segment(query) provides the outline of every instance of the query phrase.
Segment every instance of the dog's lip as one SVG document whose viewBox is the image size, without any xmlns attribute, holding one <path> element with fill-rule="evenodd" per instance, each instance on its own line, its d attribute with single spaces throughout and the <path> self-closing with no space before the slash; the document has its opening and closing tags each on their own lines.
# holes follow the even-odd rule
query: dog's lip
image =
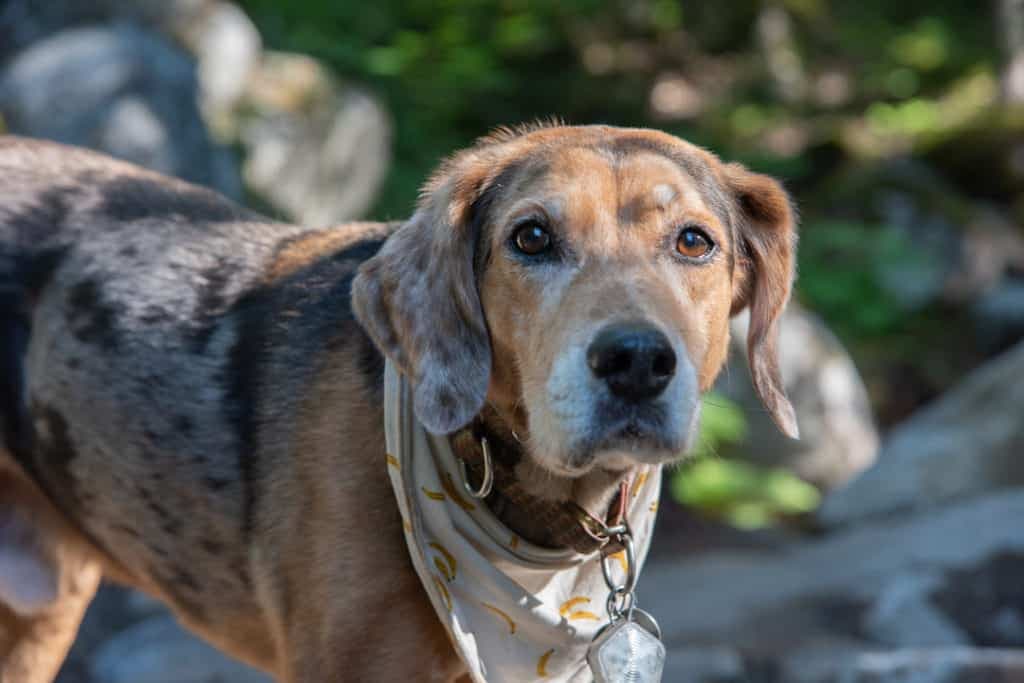
<svg viewBox="0 0 1024 683">
<path fill-rule="evenodd" d="M 669 434 L 661 420 L 634 416 L 630 416 L 613 421 L 607 425 L 598 433 L 587 439 L 576 448 L 569 458 L 569 466 L 588 470 L 601 460 L 601 453 L 615 452 L 637 463 L 648 462 L 651 458 L 635 457 L 628 457 L 634 454 L 638 456 L 644 453 L 657 454 L 657 460 L 670 460 L 684 448 L 673 435 Z"/>
</svg>

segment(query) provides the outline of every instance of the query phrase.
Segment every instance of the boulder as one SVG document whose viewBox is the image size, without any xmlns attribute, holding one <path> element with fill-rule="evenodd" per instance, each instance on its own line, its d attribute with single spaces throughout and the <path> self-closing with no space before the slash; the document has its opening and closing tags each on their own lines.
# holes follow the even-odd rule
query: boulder
<svg viewBox="0 0 1024 683">
<path fill-rule="evenodd" d="M 778 674 L 755 680 L 819 683 L 846 681 L 839 677 L 865 653 L 928 649 L 954 650 L 975 647 L 1024 648 L 1024 593 L 1018 578 L 1024 574 L 1024 489 L 1013 489 L 908 517 L 889 518 L 764 551 L 720 551 L 685 559 L 661 558 L 648 566 L 639 586 L 640 601 L 661 623 L 669 655 L 669 665 L 723 671 L 724 680 L 753 680 L 754 673 L 768 671 Z M 703 650 L 725 654 L 694 663 L 694 653 Z M 670 664 L 675 651 L 681 652 L 681 664 Z M 738 665 L 743 675 L 733 675 Z"/>
<path fill-rule="evenodd" d="M 197 107 L 197 80 L 193 61 L 159 35 L 131 23 L 67 29 L 37 41 L 11 59 L 0 74 L 0 111 L 10 132 L 93 148 L 167 174 L 214 188 L 237 199 L 241 194 L 240 181 L 230 152 L 212 143 Z"/>
<path fill-rule="evenodd" d="M 819 513 L 820 520 L 827 526 L 843 525 L 870 517 L 928 508 L 1008 487 L 1024 485 L 1024 461 L 1021 457 L 1024 440 L 1024 421 L 1021 407 L 1024 403 L 1024 342 L 979 368 L 936 401 L 895 428 L 885 441 L 875 465 L 848 485 L 827 497 Z"/>
<path fill-rule="evenodd" d="M 970 308 L 974 321 L 979 344 L 986 351 L 994 351 L 1005 350 L 1015 343 L 1024 339 L 1024 278 L 1014 277 L 1005 277 L 998 284 L 978 298 Z"/>
<path fill-rule="evenodd" d="M 365 90 L 335 81 L 320 63 L 305 56 L 283 53 L 265 53 L 241 101 L 238 118 L 233 124 L 238 140 L 245 151 L 243 174 L 248 187 L 274 209 L 294 222 L 311 226 L 324 226 L 362 217 L 370 208 L 383 181 L 390 162 L 391 121 L 384 107 Z"/>
<path fill-rule="evenodd" d="M 93 679 L 98 682 L 113 683 L 272 683 L 269 677 L 227 657 L 211 646 L 184 631 L 170 615 L 165 614 L 147 619 L 122 632 L 102 645 L 93 657 L 90 669 Z"/>
<path fill-rule="evenodd" d="M 765 465 L 787 467 L 802 478 L 826 490 L 839 486 L 871 465 L 876 455 L 878 436 L 864 384 L 849 354 L 820 319 L 794 303 L 790 306 L 782 318 L 780 344 L 780 366 L 784 382 L 795 409 L 801 433 L 800 441 L 788 439 L 778 431 L 756 396 L 747 370 L 746 343 L 749 316 L 745 312 L 733 320 L 729 363 L 715 389 L 743 407 L 748 426 L 747 435 L 742 443 L 722 448 L 720 454 Z"/>
<path fill-rule="evenodd" d="M 230 2 L 214 2 L 207 0 L 190 11 L 179 12 L 173 24 L 164 28 L 184 43 L 197 60 L 202 109 L 207 118 L 215 122 L 238 104 L 249 86 L 249 79 L 261 64 L 262 40 L 257 28 L 242 9 Z"/>
<path fill-rule="evenodd" d="M 836 683 L 1011 683 L 1024 680 L 1024 652 L 967 648 L 950 648 L 861 654 L 855 658 L 832 680 Z"/>
</svg>

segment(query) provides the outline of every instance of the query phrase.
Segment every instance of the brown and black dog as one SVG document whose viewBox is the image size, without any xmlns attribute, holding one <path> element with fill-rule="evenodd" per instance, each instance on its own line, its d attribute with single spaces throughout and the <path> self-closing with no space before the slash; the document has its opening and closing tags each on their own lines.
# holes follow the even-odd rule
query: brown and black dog
<svg viewBox="0 0 1024 683">
<path fill-rule="evenodd" d="M 410 379 L 418 419 L 434 433 L 450 433 L 477 419 L 522 443 L 518 482 L 538 496 L 602 510 L 632 467 L 677 460 L 695 435 L 701 393 L 712 384 L 726 357 L 730 315 L 750 306 L 749 352 L 755 387 L 781 429 L 794 436 L 797 428 L 776 367 L 776 324 L 792 290 L 796 234 L 790 201 L 777 183 L 666 134 L 648 130 L 553 126 L 498 132 L 448 160 L 427 184 L 413 218 L 394 225 L 357 223 L 319 231 L 271 222 L 209 192 L 90 152 L 37 141 L 0 136 L 0 600 L 0 682 L 39 683 L 53 679 L 102 575 L 138 588 L 166 602 L 189 628 L 225 651 L 286 681 L 453 681 L 463 672 L 410 564 L 384 462 L 382 375 L 384 354 Z M 524 537 L 543 543 L 546 531 L 508 509 L 501 517 Z"/>
</svg>

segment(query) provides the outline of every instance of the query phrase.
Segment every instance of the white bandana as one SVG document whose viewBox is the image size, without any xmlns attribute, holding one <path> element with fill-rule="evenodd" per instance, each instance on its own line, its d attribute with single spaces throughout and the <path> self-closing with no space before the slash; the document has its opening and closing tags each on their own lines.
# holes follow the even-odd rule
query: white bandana
<svg viewBox="0 0 1024 683">
<path fill-rule="evenodd" d="M 585 656 L 595 633 L 607 623 L 606 602 L 608 593 L 597 553 L 585 557 L 570 550 L 552 550 L 536 546 L 510 532 L 483 504 L 464 493 L 459 466 L 446 438 L 428 434 L 414 416 L 411 388 L 388 361 L 385 371 L 384 390 L 387 467 L 403 520 L 408 547 L 413 564 L 437 614 L 475 683 L 519 683 L 536 680 L 563 682 L 592 680 Z M 643 469 L 630 487 L 627 516 L 633 533 L 638 573 L 647 553 L 660 491 L 661 469 L 653 466 Z M 625 575 L 613 566 L 614 577 L 621 581 Z"/>
</svg>

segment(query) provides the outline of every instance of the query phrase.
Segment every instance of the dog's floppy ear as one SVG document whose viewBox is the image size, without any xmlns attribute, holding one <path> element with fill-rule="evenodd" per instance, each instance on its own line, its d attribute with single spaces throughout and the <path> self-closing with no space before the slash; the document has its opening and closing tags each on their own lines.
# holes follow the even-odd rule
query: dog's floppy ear
<svg viewBox="0 0 1024 683">
<path fill-rule="evenodd" d="M 483 407 L 490 379 L 491 355 L 489 335 L 479 297 L 474 268 L 474 255 L 481 221 L 474 218 L 479 197 L 498 171 L 492 157 L 471 151 L 460 154 L 447 163 L 424 188 L 417 212 L 386 241 L 379 253 L 362 265 L 353 284 L 352 297 L 355 315 L 381 351 L 410 379 L 414 390 L 414 406 L 417 417 L 428 430 L 439 435 L 452 432 L 467 424 Z"/>
<path fill-rule="evenodd" d="M 781 431 L 791 438 L 798 438 L 799 432 L 793 407 L 787 397 L 779 368 L 778 353 L 779 321 L 790 296 L 795 275 L 795 252 L 797 237 L 794 212 L 788 196 L 776 180 L 747 170 L 739 164 L 727 164 L 722 167 L 726 189 L 731 195 L 735 208 L 737 268 L 732 313 L 736 314 L 750 306 L 750 323 L 747 342 L 750 368 L 756 392 Z"/>
</svg>

